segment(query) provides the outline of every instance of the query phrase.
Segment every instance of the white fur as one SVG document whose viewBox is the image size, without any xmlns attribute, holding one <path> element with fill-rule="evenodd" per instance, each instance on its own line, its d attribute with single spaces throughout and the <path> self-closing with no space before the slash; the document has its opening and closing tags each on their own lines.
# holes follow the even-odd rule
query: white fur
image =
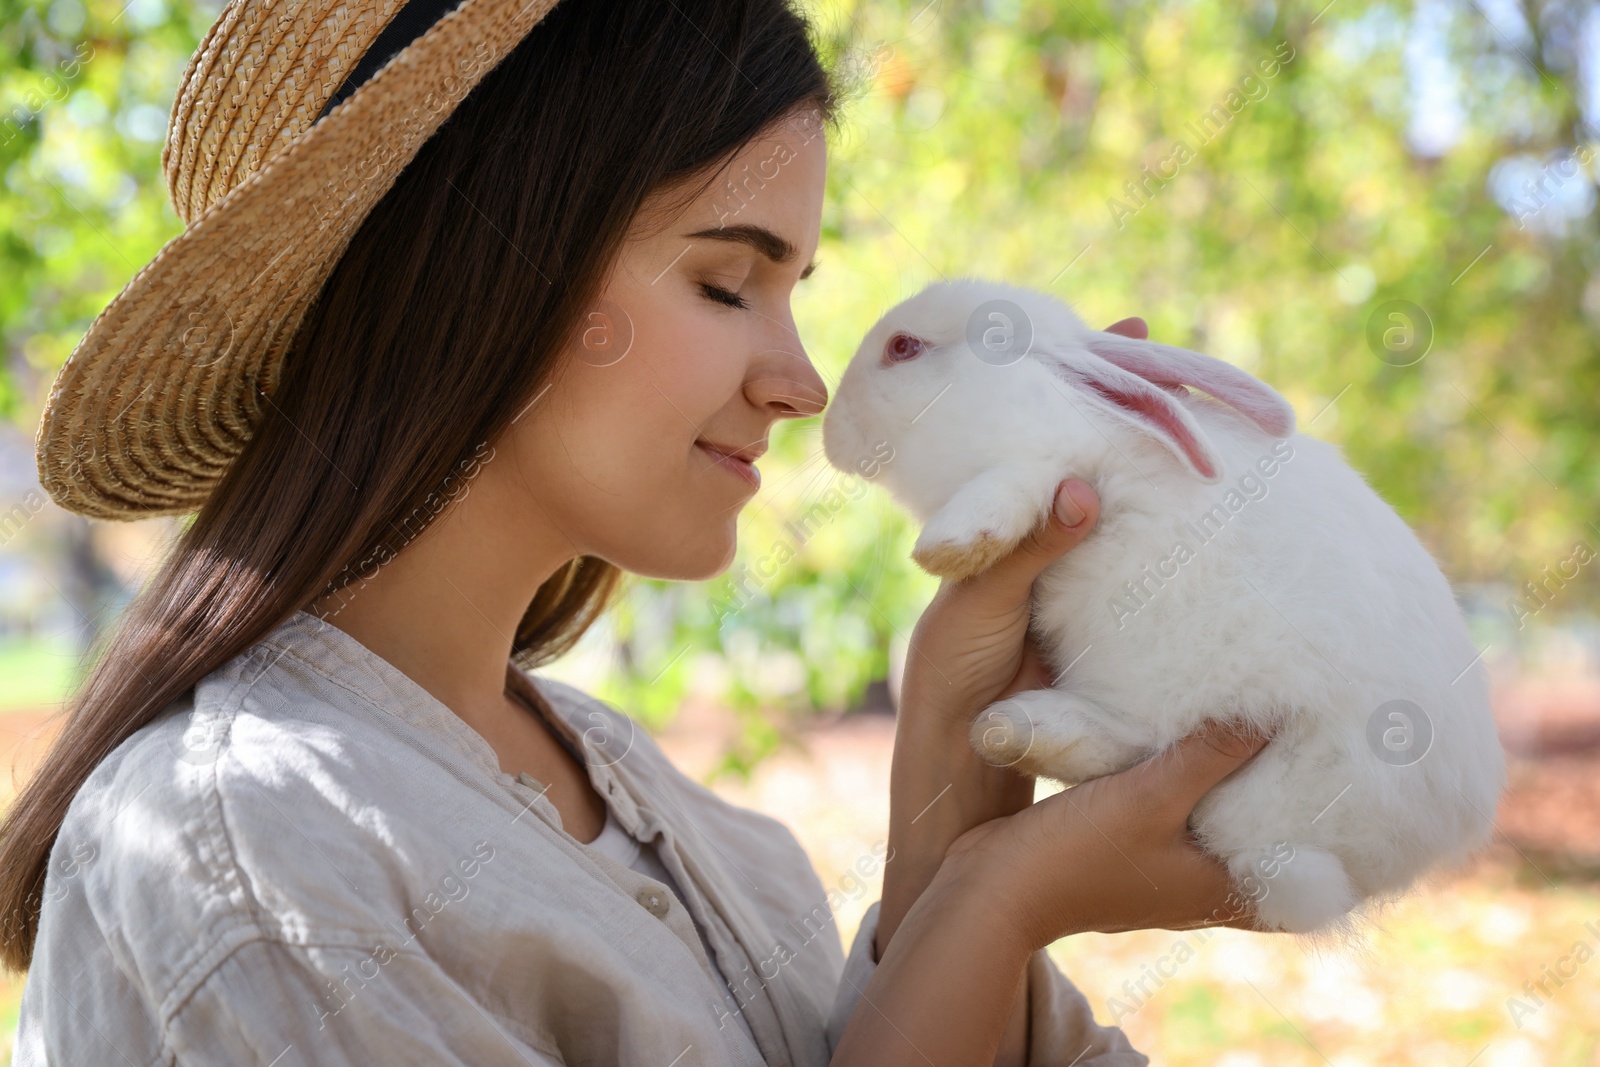
<svg viewBox="0 0 1600 1067">
<path fill-rule="evenodd" d="M 961 279 L 932 286 L 889 311 L 864 339 L 823 419 L 825 455 L 840 470 L 854 470 L 880 440 L 895 450 L 876 477 L 924 526 L 917 547 L 958 547 L 986 537 L 1014 545 L 1045 515 L 1056 483 L 1071 475 L 1090 481 L 1102 502 L 1097 528 L 1085 541 L 1047 569 L 1035 585 L 1034 629 L 1060 675 L 1057 688 L 1021 694 L 984 710 L 973 723 L 973 746 L 985 759 L 1073 784 L 1117 771 L 1165 748 L 1210 718 L 1282 723 L 1268 747 L 1202 798 L 1190 821 L 1197 838 L 1244 883 L 1257 879 L 1261 927 L 1301 933 L 1348 933 L 1362 901 L 1391 899 L 1435 865 L 1458 861 L 1486 842 L 1506 772 L 1488 701 L 1486 673 L 1445 577 L 1414 534 L 1329 444 L 1298 433 L 1280 441 L 1212 397 L 1166 390 L 1192 417 L 1221 465 L 1221 478 L 1209 484 L 1158 438 L 1068 381 L 1062 366 L 1093 375 L 1101 362 L 1087 350 L 1101 335 L 1053 297 L 995 283 Z M 967 321 L 978 304 L 999 297 L 1023 307 L 1037 336 L 1031 353 L 1006 367 L 976 358 L 966 344 Z M 1398 698 L 1415 703 L 1432 723 L 1432 746 L 1417 762 L 1398 767 L 1376 757 L 1367 734 L 1377 708 Z M 879 354 L 895 332 L 913 333 L 929 347 L 913 361 L 885 364 Z M 1124 583 L 1143 583 L 1137 600 Z"/>
</svg>

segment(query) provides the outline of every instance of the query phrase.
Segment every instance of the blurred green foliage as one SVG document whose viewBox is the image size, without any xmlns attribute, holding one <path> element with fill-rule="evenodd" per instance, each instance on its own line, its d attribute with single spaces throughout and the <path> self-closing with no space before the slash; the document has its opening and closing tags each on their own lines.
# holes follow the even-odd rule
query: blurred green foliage
<svg viewBox="0 0 1600 1067">
<path fill-rule="evenodd" d="M 987 274 L 1046 289 L 1070 301 L 1091 324 L 1142 314 L 1155 338 L 1221 356 L 1275 384 L 1294 404 L 1307 431 L 1336 442 L 1418 531 L 1457 582 L 1522 582 L 1569 555 L 1577 540 L 1600 546 L 1595 445 L 1600 311 L 1593 162 L 1552 180 L 1549 162 L 1590 143 L 1583 101 L 1600 78 L 1591 5 L 1564 3 L 1227 3 L 1217 0 L 822 1 L 810 7 L 825 53 L 851 91 L 843 128 L 832 144 L 820 269 L 796 298 L 802 336 L 825 378 L 835 382 L 861 334 L 888 305 L 941 276 Z M 4 415 L 31 428 L 50 377 L 99 308 L 178 230 L 158 164 L 166 117 L 185 62 L 217 10 L 177 1 L 0 0 L 0 105 L 19 122 L 0 125 L 0 332 L 8 356 L 0 387 Z M 811 709 L 849 705 L 882 676 L 935 584 L 906 559 L 914 531 L 880 491 L 825 466 L 817 420 L 779 424 L 761 495 L 744 515 L 739 559 L 723 578 L 697 586 L 636 580 L 608 624 L 623 648 L 622 669 L 598 692 L 654 725 L 667 720 L 709 666 L 747 728 L 726 769 L 745 770 L 778 743 L 784 722 Z M 1400 361 L 1367 339 L 1399 328 L 1429 339 L 1425 358 Z M 1571 605 L 1596 602 L 1592 572 L 1562 594 Z M 1385 306 L 1398 299 L 1422 311 L 1396 321 Z"/>
<path fill-rule="evenodd" d="M 159 158 L 175 91 L 189 56 L 219 8 L 154 0 L 0 0 L 0 242 L 0 333 L 7 357 L 0 378 L 0 413 L 32 429 L 52 377 L 94 317 L 181 226 L 169 204 Z"/>
<path fill-rule="evenodd" d="M 75 684 L 80 650 L 70 634 L 54 640 L 37 638 L 0 644 L 0 677 L 6 680 L 0 690 L 0 714 L 16 709 L 36 709 L 54 704 Z"/>
</svg>

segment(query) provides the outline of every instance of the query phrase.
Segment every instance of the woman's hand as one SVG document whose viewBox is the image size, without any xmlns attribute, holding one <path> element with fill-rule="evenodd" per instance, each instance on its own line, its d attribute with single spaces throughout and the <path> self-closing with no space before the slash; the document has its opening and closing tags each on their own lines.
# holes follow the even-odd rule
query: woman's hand
<svg viewBox="0 0 1600 1067">
<path fill-rule="evenodd" d="M 986 571 L 959 582 L 944 581 L 912 633 L 901 687 L 891 782 L 890 866 L 886 867 L 875 945 L 879 958 L 902 919 L 938 869 L 954 839 L 974 827 L 1032 804 L 1035 779 L 1010 768 L 994 768 L 974 754 L 967 739 L 970 723 L 985 706 L 1019 691 L 1049 686 L 1053 679 L 1028 637 L 1032 583 L 1042 570 L 1090 534 L 1098 517 L 1098 501 L 1091 487 L 1077 479 L 1058 485 L 1054 517 L 1047 517 L 1019 547 Z M 1128 318 L 1108 327 L 1108 331 L 1142 339 L 1148 332 L 1142 319 Z"/>
<path fill-rule="evenodd" d="M 1050 685 L 1050 674 L 1029 638 L 1031 583 L 1047 566 L 1089 535 L 1098 516 L 1098 501 L 1091 486 L 1077 478 L 1058 484 L 1052 513 L 1017 548 L 986 571 L 961 581 L 944 581 L 921 616 L 911 635 L 901 689 L 902 703 L 927 724 L 964 739 L 976 714 L 993 702 L 1018 691 Z"/>
<path fill-rule="evenodd" d="M 943 862 L 951 843 L 971 828 L 1023 809 L 1033 801 L 1034 779 L 1009 767 L 994 767 L 977 757 L 968 740 L 969 724 L 984 707 L 1016 691 L 1048 684 L 1047 670 L 1027 641 L 1032 580 L 1049 564 L 1088 535 L 1098 513 L 1098 502 L 1088 484 L 1072 479 L 1058 489 L 1055 517 L 1046 518 L 1016 550 L 986 571 L 958 582 L 944 581 L 912 631 L 900 693 L 890 785 L 890 863 L 886 868 L 875 943 L 880 957 L 898 925 Z"/>
<path fill-rule="evenodd" d="M 1054 794 L 1011 816 L 1000 818 L 966 832 L 952 844 L 947 857 L 948 875 L 971 886 L 988 882 L 999 906 L 1011 913 L 1030 944 L 1039 949 L 1068 934 L 1156 928 L 1178 930 L 1215 926 L 1254 929 L 1256 899 L 1235 888 L 1225 864 L 1198 847 L 1186 824 L 1198 799 L 1264 747 L 1271 735 L 1246 726 L 1210 722 L 1164 751 L 1125 770 Z"/>
<path fill-rule="evenodd" d="M 910 641 L 902 688 L 902 704 L 909 703 L 917 715 L 938 719 L 934 724 L 964 738 L 973 719 L 987 705 L 1020 691 L 1050 686 L 1054 680 L 1028 635 L 1032 583 L 1043 570 L 1090 533 L 1098 517 L 1098 501 L 1091 486 L 1081 480 L 1070 479 L 1058 484 L 1052 521 L 1045 522 L 1013 552 L 986 571 L 962 582 L 944 582 L 919 620 Z M 1144 320 L 1128 317 L 1105 330 L 1137 338 L 1148 336 Z"/>
<path fill-rule="evenodd" d="M 1221 925 L 1249 928 L 1254 920 L 1253 899 L 1232 890 L 1226 867 L 1196 847 L 1185 826 L 1196 800 L 1257 752 L 1267 738 L 1212 724 L 1134 767 L 1072 788 L 962 834 L 906 917 L 864 990 L 832 1060 L 838 1066 L 920 1067 L 930 1061 L 923 1049 L 937 1049 L 942 1063 L 1023 1064 L 1029 1059 L 1027 975 L 1029 959 L 1051 942 L 1070 933 L 1155 928 L 1182 930 Z"/>
</svg>

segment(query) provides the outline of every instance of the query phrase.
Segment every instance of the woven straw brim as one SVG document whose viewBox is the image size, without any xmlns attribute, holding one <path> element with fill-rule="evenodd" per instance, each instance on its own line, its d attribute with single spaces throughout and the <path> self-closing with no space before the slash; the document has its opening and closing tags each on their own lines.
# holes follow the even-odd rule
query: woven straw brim
<svg viewBox="0 0 1600 1067">
<path fill-rule="evenodd" d="M 56 503 L 71 511 L 99 519 L 131 519 L 192 512 L 202 505 L 269 408 L 286 347 L 361 222 L 462 98 L 545 16 L 556 0 L 465 0 L 346 100 L 210 206 L 143 268 L 92 324 L 55 381 L 36 436 L 40 481 Z M 314 115 L 338 88 L 339 77 L 306 92 L 294 109 Z M 214 166 L 237 162 L 203 160 L 197 175 Z"/>
</svg>

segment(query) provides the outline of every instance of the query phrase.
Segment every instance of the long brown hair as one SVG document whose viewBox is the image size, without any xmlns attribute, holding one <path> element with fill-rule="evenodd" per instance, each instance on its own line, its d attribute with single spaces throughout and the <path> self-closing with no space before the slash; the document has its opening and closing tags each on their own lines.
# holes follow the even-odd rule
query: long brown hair
<svg viewBox="0 0 1600 1067">
<path fill-rule="evenodd" d="M 51 853 L 73 796 L 105 757 L 209 674 L 248 649 L 280 623 L 330 590 L 347 589 L 405 546 L 441 509 L 486 443 L 496 439 L 558 368 L 558 356 L 595 299 L 632 220 L 652 191 L 714 172 L 751 139 L 800 108 L 832 122 L 837 100 L 801 17 L 781 0 L 564 0 L 460 104 L 365 220 L 294 338 L 279 381 L 265 383 L 266 413 L 253 438 L 109 639 L 71 704 L 60 735 L 11 807 L 0 830 L 0 962 L 18 971 L 30 964 Z M 532 666 L 567 650 L 605 609 L 621 573 L 601 559 L 579 556 L 540 587 L 515 635 L 518 659 Z"/>
</svg>

